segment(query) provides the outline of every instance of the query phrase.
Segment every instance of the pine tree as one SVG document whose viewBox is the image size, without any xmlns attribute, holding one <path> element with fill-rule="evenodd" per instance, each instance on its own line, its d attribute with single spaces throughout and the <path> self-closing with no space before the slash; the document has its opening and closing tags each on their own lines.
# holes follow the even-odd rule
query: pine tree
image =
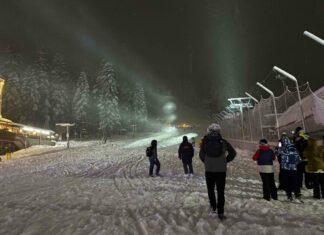
<svg viewBox="0 0 324 235">
<path fill-rule="evenodd" d="M 6 58 L 5 62 L 1 65 L 0 70 L 0 74 L 5 81 L 5 84 L 3 90 L 3 98 L 2 96 L 3 101 L 2 112 L 4 117 L 11 119 L 16 122 L 22 122 L 22 109 L 23 105 L 22 102 L 23 100 L 21 94 L 22 87 L 21 86 L 21 72 L 23 69 L 22 57 L 18 54 L 11 51 L 6 52 Z"/>
<path fill-rule="evenodd" d="M 77 82 L 77 87 L 74 95 L 73 102 L 73 114 L 75 122 L 80 125 L 81 122 L 86 120 L 87 116 L 87 112 L 89 101 L 89 86 L 87 78 L 87 74 L 85 72 L 81 72 L 79 78 Z"/>
<path fill-rule="evenodd" d="M 51 108 L 51 115 L 52 119 L 51 124 L 53 127 L 55 123 L 59 122 L 66 121 L 69 111 L 70 104 L 67 92 L 68 71 L 67 73 L 66 69 L 66 65 L 61 55 L 57 53 L 54 57 L 52 64 L 52 68 L 50 74 L 51 79 L 50 84 L 51 91 L 49 100 Z"/>
<path fill-rule="evenodd" d="M 49 128 L 51 119 L 50 108 L 51 110 L 50 103 L 50 87 L 48 69 L 48 64 L 47 55 L 44 49 L 40 49 L 37 54 L 37 60 L 36 60 L 34 76 L 38 83 L 40 98 L 40 102 L 39 117 L 37 117 L 39 125 L 43 126 L 45 128 Z"/>
<path fill-rule="evenodd" d="M 146 123 L 148 114 L 147 109 L 147 107 L 145 97 L 144 88 L 140 84 L 136 84 L 135 89 L 133 100 L 133 106 L 135 123 L 136 123 L 139 129 L 143 128 L 144 124 Z"/>
<path fill-rule="evenodd" d="M 102 131 L 104 141 L 106 141 L 107 135 L 117 128 L 120 124 L 119 102 L 118 97 L 118 93 L 115 75 L 115 72 L 112 66 L 109 62 L 104 62 L 101 69 L 98 74 L 94 90 L 97 97 L 98 97 L 99 119 L 99 127 Z"/>
<path fill-rule="evenodd" d="M 121 126 L 126 130 L 130 128 L 134 121 L 133 106 L 133 99 L 134 91 L 132 83 L 128 81 L 119 85 L 119 99 L 121 118 Z"/>
<path fill-rule="evenodd" d="M 40 89 L 38 81 L 36 76 L 36 72 L 35 67 L 31 66 L 28 66 L 25 71 L 24 74 L 24 78 L 22 81 L 22 91 L 23 103 L 24 123 L 32 124 L 33 125 L 37 125 L 38 120 L 37 116 L 41 108 L 40 105 L 40 100 L 41 98 L 40 93 Z"/>
</svg>

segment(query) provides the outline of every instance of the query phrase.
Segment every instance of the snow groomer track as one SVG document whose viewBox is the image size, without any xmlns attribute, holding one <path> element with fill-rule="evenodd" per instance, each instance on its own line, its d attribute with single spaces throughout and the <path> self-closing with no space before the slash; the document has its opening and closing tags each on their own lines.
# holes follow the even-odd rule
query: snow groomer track
<svg viewBox="0 0 324 235">
<path fill-rule="evenodd" d="M 0 201 L 1 205 L 0 220 L 0 234 L 142 234 L 286 234 L 292 233 L 309 234 L 324 234 L 324 199 L 313 200 L 311 191 L 302 191 L 304 204 L 288 203 L 283 192 L 279 190 L 279 201 L 266 202 L 262 199 L 260 179 L 250 153 L 245 151 L 238 151 L 238 157 L 229 165 L 227 176 L 225 213 L 229 219 L 221 222 L 217 219 L 208 216 L 208 201 L 202 163 L 198 160 L 197 151 L 194 160 L 195 176 L 188 178 L 184 176 L 182 166 L 177 156 L 177 146 L 167 146 L 158 148 L 162 177 L 148 178 L 148 161 L 145 155 L 145 146 L 132 145 L 130 141 L 114 141 L 104 145 L 97 142 L 72 143 L 72 148 L 68 150 L 62 147 L 35 147 L 15 153 L 11 161 L 0 162 Z"/>
</svg>

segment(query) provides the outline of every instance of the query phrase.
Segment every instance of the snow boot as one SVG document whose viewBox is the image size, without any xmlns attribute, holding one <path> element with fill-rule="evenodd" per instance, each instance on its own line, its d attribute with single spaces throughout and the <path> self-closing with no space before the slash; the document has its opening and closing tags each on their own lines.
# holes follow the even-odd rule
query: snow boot
<svg viewBox="0 0 324 235">
<path fill-rule="evenodd" d="M 227 217 L 223 214 L 218 214 L 218 218 L 222 221 L 226 219 Z"/>
</svg>

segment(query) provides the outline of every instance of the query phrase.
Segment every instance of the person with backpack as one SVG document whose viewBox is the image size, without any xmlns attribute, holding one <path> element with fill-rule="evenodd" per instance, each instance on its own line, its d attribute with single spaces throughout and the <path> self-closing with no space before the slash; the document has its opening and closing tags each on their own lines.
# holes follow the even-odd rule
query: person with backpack
<svg viewBox="0 0 324 235">
<path fill-rule="evenodd" d="M 227 163 L 231 161 L 235 158 L 236 154 L 235 150 L 230 143 L 223 139 L 220 133 L 221 128 L 218 124 L 212 123 L 207 130 L 207 135 L 204 136 L 199 154 L 199 156 L 205 167 L 205 174 L 208 194 L 211 210 L 210 215 L 214 217 L 217 213 L 220 220 L 227 219 L 224 215 L 225 196 L 224 196 L 226 177 Z M 215 185 L 217 190 L 217 202 L 216 204 L 215 189 Z"/>
<path fill-rule="evenodd" d="M 301 196 L 298 183 L 297 166 L 301 161 L 301 159 L 298 152 L 296 148 L 292 142 L 286 134 L 282 134 L 281 139 L 281 147 L 278 148 L 278 156 L 281 160 L 281 167 L 282 177 L 284 185 L 284 189 L 286 193 L 288 200 L 293 201 L 292 192 L 294 192 L 295 196 L 296 199 L 300 199 Z"/>
<path fill-rule="evenodd" d="M 156 164 L 156 169 L 155 173 L 156 176 L 160 176 L 159 172 L 160 170 L 160 163 L 158 159 L 157 152 L 157 140 L 152 140 L 151 142 L 151 146 L 146 149 L 146 155 L 149 159 L 150 164 L 149 171 L 149 176 L 152 177 L 153 177 L 154 164 L 155 166 Z"/>
<path fill-rule="evenodd" d="M 179 147 L 178 152 L 178 156 L 180 160 L 182 160 L 184 171 L 185 175 L 188 175 L 188 171 L 191 176 L 193 174 L 192 159 L 194 155 L 194 149 L 192 145 L 188 140 L 187 136 L 183 136 L 183 140 Z M 188 169 L 189 167 L 189 171 Z"/>
<path fill-rule="evenodd" d="M 263 199 L 270 201 L 270 197 L 274 200 L 278 200 L 277 191 L 277 189 L 275 183 L 274 176 L 273 161 L 276 159 L 274 151 L 270 148 L 266 139 L 261 139 L 259 142 L 259 148 L 255 153 L 252 158 L 255 161 L 257 161 L 259 171 L 260 175 L 263 185 Z"/>
</svg>

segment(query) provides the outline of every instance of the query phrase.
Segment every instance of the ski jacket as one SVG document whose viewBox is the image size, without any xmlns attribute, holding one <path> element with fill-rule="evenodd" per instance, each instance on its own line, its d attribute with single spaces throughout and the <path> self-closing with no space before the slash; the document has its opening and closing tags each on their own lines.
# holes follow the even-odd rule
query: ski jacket
<svg viewBox="0 0 324 235">
<path fill-rule="evenodd" d="M 181 143 L 178 150 L 178 155 L 179 159 L 180 159 L 184 162 L 191 162 L 192 159 L 194 155 L 194 149 L 192 145 L 192 144 L 187 141 L 185 141 Z"/>
<path fill-rule="evenodd" d="M 298 151 L 300 156 L 303 161 L 307 161 L 306 160 L 303 155 L 305 149 L 307 148 L 308 144 L 307 136 L 305 135 L 299 134 L 293 138 L 293 143 L 294 143 L 296 148 Z"/>
<path fill-rule="evenodd" d="M 273 173 L 274 171 L 273 166 L 273 162 L 276 158 L 274 152 L 270 147 L 269 145 L 259 145 L 259 148 L 253 156 L 252 159 L 255 161 L 257 161 L 258 167 L 260 173 Z"/>
<path fill-rule="evenodd" d="M 309 138 L 308 143 L 308 147 L 305 149 L 304 154 L 305 159 L 308 161 L 305 168 L 306 172 L 310 173 L 314 173 L 323 172 L 324 174 L 324 149 L 318 146 L 315 139 Z"/>
<path fill-rule="evenodd" d="M 206 172 L 226 172 L 227 167 L 227 163 L 231 161 L 235 158 L 236 154 L 236 152 L 234 148 L 226 140 L 222 138 L 220 134 L 215 132 L 212 132 L 208 134 L 203 138 L 199 154 L 199 156 L 202 162 L 204 162 Z M 208 143 L 211 143 L 215 141 L 219 141 L 220 145 L 215 145 L 214 147 L 220 148 L 222 148 L 217 150 L 221 153 L 217 156 L 211 156 L 206 153 L 210 151 L 206 148 L 208 147 L 212 147 L 214 146 L 208 146 Z"/>
<path fill-rule="evenodd" d="M 286 136 L 281 139 L 281 147 L 278 148 L 278 160 L 280 157 L 281 161 L 281 165 L 280 163 L 281 169 L 288 170 L 297 170 L 297 166 L 301 161 L 301 159 L 298 152 L 296 148 L 289 138 Z"/>
</svg>

